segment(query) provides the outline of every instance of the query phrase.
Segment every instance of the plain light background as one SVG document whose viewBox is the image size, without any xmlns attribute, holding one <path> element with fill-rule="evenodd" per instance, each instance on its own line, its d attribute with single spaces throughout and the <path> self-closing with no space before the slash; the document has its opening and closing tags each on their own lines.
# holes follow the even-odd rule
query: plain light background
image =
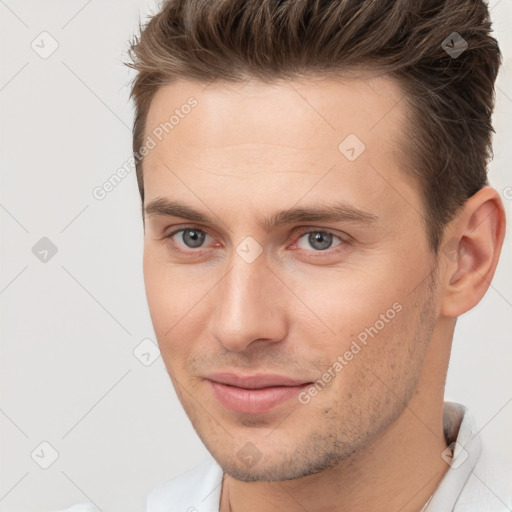
<svg viewBox="0 0 512 512">
<path fill-rule="evenodd" d="M 50 511 L 91 500 L 105 512 L 144 510 L 145 498 L 152 488 L 200 462 L 208 454 L 179 404 L 160 356 L 147 367 L 133 353 L 144 339 L 155 341 L 145 296 L 142 272 L 143 234 L 139 198 L 134 171 L 101 202 L 91 193 L 124 164 L 131 153 L 132 106 L 128 99 L 131 71 L 123 65 L 129 40 L 142 20 L 157 10 L 157 3 L 144 0 L 0 1 L 0 29 L 1 183 L 0 194 L 1 254 L 0 292 L 2 325 L 0 425 L 1 429 L 0 508 L 2 512 Z M 512 459 L 512 342 L 512 232 L 509 224 L 500 264 L 487 295 L 475 309 L 458 319 L 447 383 L 446 399 L 463 403 L 471 409 L 485 442 Z M 497 84 L 496 97 L 494 159 L 490 167 L 491 184 L 501 193 L 512 224 L 511 124 L 512 112 L 512 6 L 509 0 L 490 1 L 495 34 L 505 57 Z M 43 263 L 32 251 L 44 236 L 50 240 L 58 252 Z M 42 443 L 49 443 L 59 456 L 46 470 L 39 465 L 51 462 L 52 449 Z M 36 52 L 49 51 L 55 43 L 58 49 L 46 59 Z"/>
</svg>

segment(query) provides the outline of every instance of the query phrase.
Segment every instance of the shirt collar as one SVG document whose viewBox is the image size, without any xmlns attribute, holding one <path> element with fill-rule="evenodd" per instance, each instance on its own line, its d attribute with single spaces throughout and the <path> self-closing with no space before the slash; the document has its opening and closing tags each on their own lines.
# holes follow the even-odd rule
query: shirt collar
<svg viewBox="0 0 512 512">
<path fill-rule="evenodd" d="M 452 510 L 476 464 L 482 451 L 482 444 L 473 418 L 465 406 L 454 402 L 444 402 L 443 423 L 445 439 L 448 446 L 440 455 L 450 466 L 431 497 L 420 512 L 446 512 Z"/>
</svg>

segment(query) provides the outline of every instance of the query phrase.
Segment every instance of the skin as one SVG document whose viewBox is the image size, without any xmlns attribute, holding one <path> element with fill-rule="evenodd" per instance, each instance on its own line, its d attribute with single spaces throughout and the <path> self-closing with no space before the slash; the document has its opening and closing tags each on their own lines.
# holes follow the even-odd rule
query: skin
<svg viewBox="0 0 512 512">
<path fill-rule="evenodd" d="M 290 80 L 268 84 L 252 80 L 242 84 L 179 82 L 160 88 L 152 101 L 146 124 L 147 135 L 193 95 L 199 103 L 144 159 L 145 208 L 156 199 L 179 200 L 211 217 L 207 223 L 158 214 L 145 215 L 144 274 L 149 309 L 163 360 L 180 400 L 198 435 L 224 470 L 220 511 L 246 511 L 420 510 L 449 467 L 440 455 L 446 447 L 442 423 L 444 385 L 456 317 L 475 306 L 486 292 L 497 264 L 505 229 L 504 210 L 497 192 L 488 186 L 472 196 L 446 229 L 438 256 L 428 248 L 422 192 L 395 149 L 395 142 L 408 133 L 402 92 L 396 83 L 383 76 L 376 78 Z M 205 376 L 214 371 L 228 371 L 239 374 L 273 373 L 315 382 L 349 349 L 353 340 L 397 303 L 402 308 L 307 405 L 294 398 L 263 414 L 240 414 L 227 409 L 215 399 Z M 373 221 L 300 221 L 267 229 L 260 220 L 283 208 L 321 206 L 341 200 L 376 217 Z M 351 162 L 337 148 L 348 134 L 356 134 L 367 148 Z M 239 255 L 236 249 L 250 235 L 264 251 L 250 264 Z M 207 234 L 198 248 L 182 231 L 167 237 L 179 229 L 197 229 Z M 307 235 L 327 230 L 333 236 L 326 248 Z M 237 454 L 249 442 L 256 462 L 248 466 Z"/>
</svg>

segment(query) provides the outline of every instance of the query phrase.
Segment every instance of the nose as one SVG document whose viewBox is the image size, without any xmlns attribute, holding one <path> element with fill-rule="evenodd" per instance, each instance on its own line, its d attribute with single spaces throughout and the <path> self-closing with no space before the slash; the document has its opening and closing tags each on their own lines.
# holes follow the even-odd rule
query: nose
<svg viewBox="0 0 512 512">
<path fill-rule="evenodd" d="M 278 342 L 285 338 L 287 329 L 286 308 L 286 288 L 281 281 L 267 265 L 263 253 L 255 261 L 248 263 L 235 252 L 228 272 L 215 288 L 214 300 L 216 305 L 210 321 L 213 336 L 228 350 L 240 352 L 245 350 L 255 341 L 273 343 Z"/>
</svg>

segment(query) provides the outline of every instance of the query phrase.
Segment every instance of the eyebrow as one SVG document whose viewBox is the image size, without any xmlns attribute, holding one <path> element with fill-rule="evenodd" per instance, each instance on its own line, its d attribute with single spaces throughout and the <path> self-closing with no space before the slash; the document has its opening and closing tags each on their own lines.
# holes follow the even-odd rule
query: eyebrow
<svg viewBox="0 0 512 512">
<path fill-rule="evenodd" d="M 268 218 L 263 218 L 262 225 L 265 229 L 270 230 L 281 225 L 303 222 L 336 222 L 345 221 L 366 224 L 376 221 L 379 217 L 373 213 L 359 209 L 346 202 L 338 202 L 330 205 L 323 204 L 316 206 L 303 207 L 286 209 L 278 211 Z M 145 208 L 146 216 L 178 217 L 201 223 L 214 224 L 213 218 L 201 211 L 195 209 L 177 200 L 170 200 L 163 198 L 157 198 L 149 203 Z"/>
</svg>

